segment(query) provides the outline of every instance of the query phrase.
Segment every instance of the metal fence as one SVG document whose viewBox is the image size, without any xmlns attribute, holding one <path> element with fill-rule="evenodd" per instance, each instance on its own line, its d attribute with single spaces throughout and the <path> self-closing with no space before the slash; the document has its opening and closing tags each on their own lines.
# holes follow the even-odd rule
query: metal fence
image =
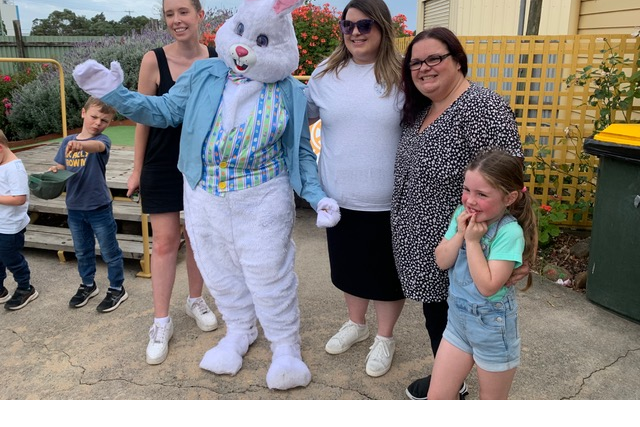
<svg viewBox="0 0 640 427">
<path fill-rule="evenodd" d="M 60 61 L 66 52 L 74 47 L 77 43 L 100 39 L 102 37 L 94 36 L 22 36 L 18 38 L 11 36 L 0 36 L 0 58 L 51 58 Z M 5 74 L 11 74 L 19 70 L 22 65 L 15 63 L 5 62 L 0 64 L 0 73 Z"/>
</svg>

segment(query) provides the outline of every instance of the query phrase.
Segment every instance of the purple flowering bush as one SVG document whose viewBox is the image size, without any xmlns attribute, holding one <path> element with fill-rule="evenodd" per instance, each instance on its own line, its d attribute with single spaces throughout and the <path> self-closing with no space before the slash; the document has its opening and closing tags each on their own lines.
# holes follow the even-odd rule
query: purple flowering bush
<svg viewBox="0 0 640 427">
<path fill-rule="evenodd" d="M 125 78 L 123 84 L 128 88 L 137 90 L 139 67 L 142 57 L 147 51 L 171 42 L 171 36 L 164 30 L 146 30 L 139 34 L 133 33 L 128 36 L 101 37 L 91 41 L 80 43 L 68 52 L 60 62 L 63 67 L 66 104 L 66 119 L 68 128 L 82 127 L 81 109 L 89 96 L 74 83 L 72 72 L 75 66 L 88 59 L 94 59 L 109 68 L 111 61 L 116 60 L 121 64 Z M 34 80 L 24 85 L 12 93 L 11 111 L 6 117 L 11 127 L 15 132 L 12 139 L 29 139 L 52 133 L 62 133 L 62 126 L 59 75 L 56 67 L 49 67 Z"/>
</svg>

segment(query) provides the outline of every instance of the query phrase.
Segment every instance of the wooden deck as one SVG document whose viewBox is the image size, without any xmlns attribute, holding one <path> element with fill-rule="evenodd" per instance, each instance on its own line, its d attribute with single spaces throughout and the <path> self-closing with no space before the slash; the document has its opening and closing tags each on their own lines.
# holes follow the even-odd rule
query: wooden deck
<svg viewBox="0 0 640 427">
<path fill-rule="evenodd" d="M 106 178 L 109 188 L 117 190 L 127 190 L 127 180 L 133 169 L 133 148 L 127 147 L 113 146 L 111 150 L 109 161 L 107 165 Z M 42 173 L 47 171 L 51 166 L 55 164 L 54 159 L 60 143 L 52 143 L 39 146 L 15 153 L 22 160 L 28 173 Z"/>
<path fill-rule="evenodd" d="M 113 206 L 114 216 L 119 223 L 123 221 L 139 223 L 141 232 L 136 234 L 120 232 L 117 237 L 124 256 L 127 258 L 140 260 L 141 270 L 137 276 L 150 278 L 151 237 L 149 235 L 149 228 L 148 215 L 142 213 L 140 204 L 132 201 L 126 197 L 127 180 L 133 169 L 133 149 L 129 147 L 122 147 L 114 146 L 111 150 L 110 159 L 107 165 L 106 176 L 107 184 L 111 190 L 114 201 Z M 56 250 L 60 261 L 65 261 L 64 253 L 74 251 L 69 228 L 46 225 L 39 225 L 38 220 L 41 214 L 67 215 L 64 194 L 58 198 L 50 200 L 44 200 L 30 195 L 29 212 L 33 223 L 28 226 L 25 238 L 25 247 Z M 53 160 L 58 149 L 60 143 L 52 143 L 16 152 L 17 156 L 22 160 L 28 173 L 43 173 L 55 164 Z M 96 243 L 96 250 L 99 255 L 99 248 Z"/>
</svg>

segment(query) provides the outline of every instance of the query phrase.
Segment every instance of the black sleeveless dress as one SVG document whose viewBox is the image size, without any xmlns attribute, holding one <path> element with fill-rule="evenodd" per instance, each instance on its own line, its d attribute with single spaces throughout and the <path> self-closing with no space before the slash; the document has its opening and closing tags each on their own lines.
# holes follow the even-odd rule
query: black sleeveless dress
<svg viewBox="0 0 640 427">
<path fill-rule="evenodd" d="M 177 166 L 181 131 L 182 125 L 177 127 L 159 128 L 151 127 L 148 138 L 140 181 L 140 188 L 142 211 L 149 214 L 176 212 L 183 210 L 183 177 Z M 153 50 L 157 59 L 160 76 L 160 83 L 155 95 L 160 96 L 167 92 L 176 83 L 172 78 L 165 53 L 162 47 Z M 216 57 L 217 55 L 214 48 L 208 47 L 209 57 Z"/>
</svg>

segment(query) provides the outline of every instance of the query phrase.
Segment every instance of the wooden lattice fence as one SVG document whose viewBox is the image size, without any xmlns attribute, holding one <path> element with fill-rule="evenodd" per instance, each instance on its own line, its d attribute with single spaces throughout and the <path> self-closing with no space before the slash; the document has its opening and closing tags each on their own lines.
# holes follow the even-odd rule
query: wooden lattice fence
<svg viewBox="0 0 640 427">
<path fill-rule="evenodd" d="M 629 35 L 530 36 L 484 36 L 460 37 L 469 60 L 469 71 L 468 78 L 498 92 L 509 102 L 515 112 L 525 152 L 525 159 L 528 165 L 527 184 L 535 198 L 542 204 L 548 204 L 555 200 L 573 207 L 576 203 L 593 204 L 598 158 L 584 155 L 582 148 L 583 139 L 592 136 L 594 130 L 593 123 L 598 111 L 587 102 L 593 88 L 566 85 L 566 78 L 587 66 L 599 67 L 609 47 L 622 56 L 630 60 L 630 64 L 624 71 L 629 75 L 637 71 L 637 60 L 640 48 L 640 40 Z M 591 216 L 589 212 L 578 209 L 569 211 L 564 225 L 586 228 L 591 227 Z M 640 122 L 640 98 L 630 109 L 632 121 Z M 537 157 L 541 153 L 545 155 L 545 161 L 556 166 L 555 170 L 542 165 Z M 398 39 L 398 47 L 404 52 L 411 38 Z M 620 113 L 615 120 L 622 121 L 623 117 Z"/>
</svg>

